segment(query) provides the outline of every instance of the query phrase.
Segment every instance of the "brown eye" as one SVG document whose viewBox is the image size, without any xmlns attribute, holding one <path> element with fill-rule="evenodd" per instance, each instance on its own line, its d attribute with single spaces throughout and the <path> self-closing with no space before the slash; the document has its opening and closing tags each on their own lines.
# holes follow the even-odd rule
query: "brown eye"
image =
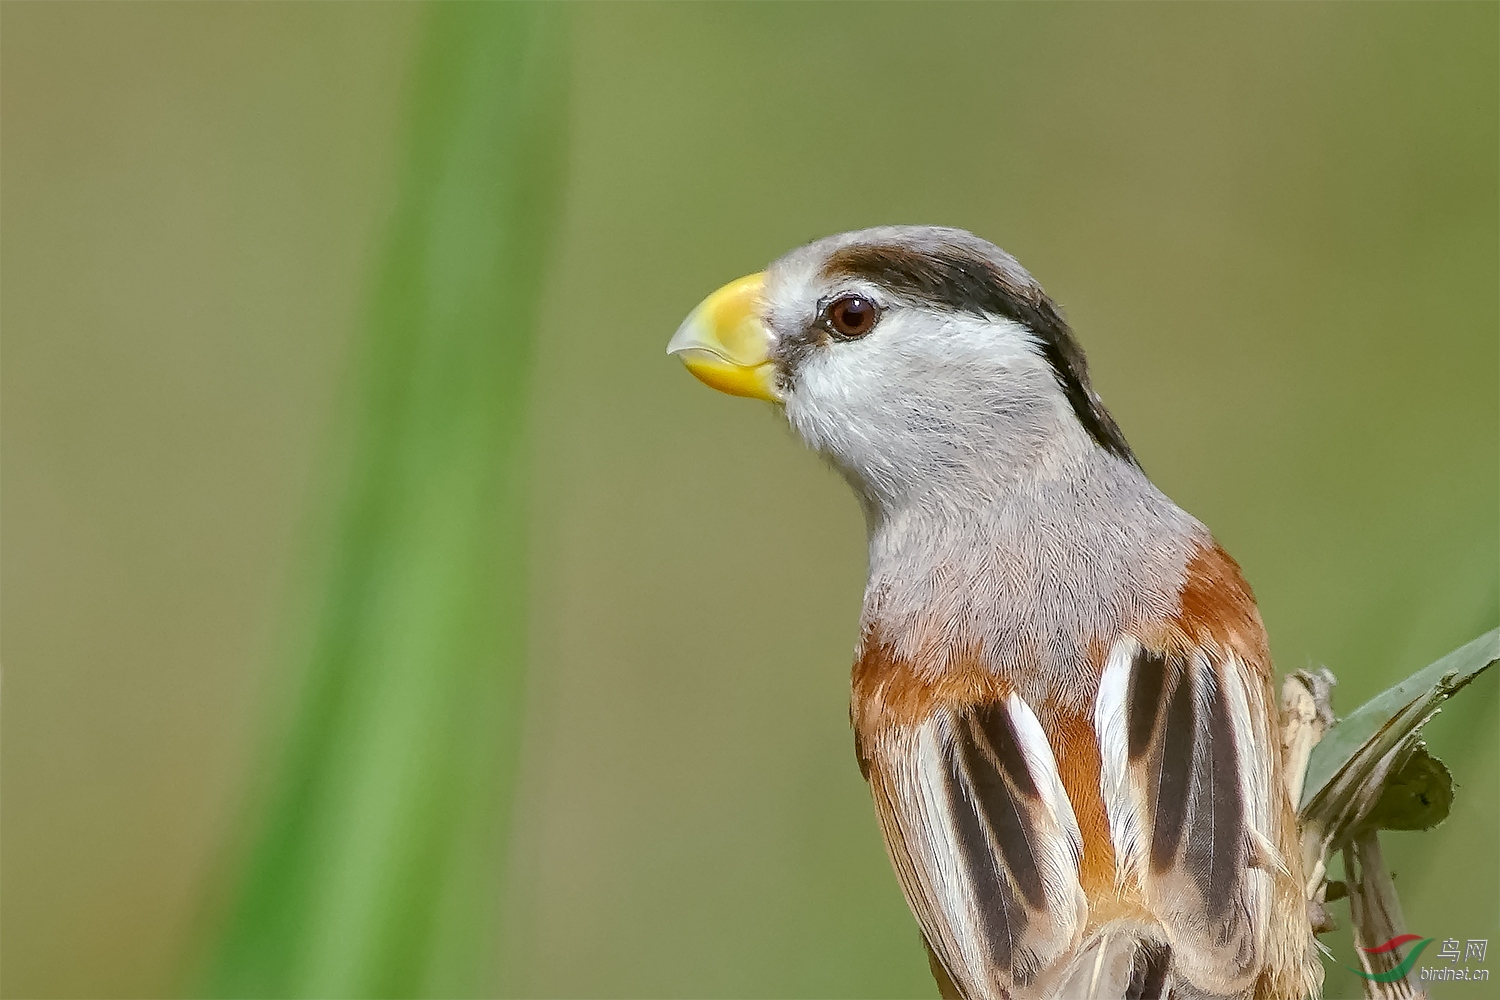
<svg viewBox="0 0 1500 1000">
<path fill-rule="evenodd" d="M 879 309 L 871 300 L 858 296 L 851 295 L 838 298 L 825 309 L 826 324 L 837 336 L 848 339 L 861 337 L 870 332 L 879 317 Z"/>
</svg>

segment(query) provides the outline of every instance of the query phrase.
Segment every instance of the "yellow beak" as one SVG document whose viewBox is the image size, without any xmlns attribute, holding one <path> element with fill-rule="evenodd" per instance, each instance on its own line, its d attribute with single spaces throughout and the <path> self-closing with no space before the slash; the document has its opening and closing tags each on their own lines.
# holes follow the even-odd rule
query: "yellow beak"
<svg viewBox="0 0 1500 1000">
<path fill-rule="evenodd" d="M 733 281 L 713 293 L 694 309 L 668 344 L 667 352 L 678 357 L 695 377 L 711 387 L 730 394 L 778 402 L 782 401 L 775 385 L 774 364 L 770 357 L 775 337 L 762 318 L 763 308 L 764 273 L 756 273 Z"/>
</svg>

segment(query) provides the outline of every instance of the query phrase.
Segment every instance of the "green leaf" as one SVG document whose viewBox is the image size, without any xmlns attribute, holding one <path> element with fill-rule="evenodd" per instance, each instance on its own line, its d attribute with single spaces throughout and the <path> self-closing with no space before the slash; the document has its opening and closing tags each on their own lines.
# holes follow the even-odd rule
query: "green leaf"
<svg viewBox="0 0 1500 1000">
<path fill-rule="evenodd" d="M 1397 773 L 1388 778 L 1375 805 L 1363 822 L 1377 829 L 1416 831 L 1431 829 L 1448 817 L 1453 797 L 1453 785 L 1451 773 L 1441 761 L 1431 756 L 1420 740 Z"/>
<path fill-rule="evenodd" d="M 1447 801 L 1451 799 L 1451 780 L 1440 763 L 1427 757 L 1418 742 L 1420 729 L 1439 709 L 1442 703 L 1500 659 L 1500 629 L 1493 630 L 1452 652 L 1374 698 L 1334 725 L 1311 752 L 1299 811 L 1306 826 L 1317 829 L 1325 843 L 1336 843 L 1352 828 L 1371 819 L 1380 804 L 1386 808 L 1385 818 L 1391 822 L 1433 825 L 1446 815 Z M 1429 808 L 1441 800 L 1440 814 L 1397 801 L 1402 794 L 1430 797 Z"/>
<path fill-rule="evenodd" d="M 414 78 L 405 164 L 384 254 L 356 344 L 349 451 L 333 490 L 341 497 L 331 537 L 315 547 L 324 568 L 291 701 L 289 730 L 271 737 L 270 787 L 246 825 L 251 832 L 206 986 L 215 995 L 349 997 L 483 994 L 492 991 L 510 800 L 515 787 L 526 647 L 524 420 L 539 286 L 559 193 L 567 61 L 557 6 L 524 4 L 439 4 L 425 8 L 424 42 Z"/>
</svg>

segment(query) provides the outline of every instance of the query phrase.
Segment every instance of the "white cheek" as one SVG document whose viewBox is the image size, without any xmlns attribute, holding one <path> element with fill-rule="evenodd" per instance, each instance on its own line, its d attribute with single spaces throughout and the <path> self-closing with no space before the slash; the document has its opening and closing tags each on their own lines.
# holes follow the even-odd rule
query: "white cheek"
<svg viewBox="0 0 1500 1000">
<path fill-rule="evenodd" d="M 1066 438 L 1075 424 L 1059 384 L 1027 330 L 1014 322 L 909 309 L 892 310 L 865 339 L 823 346 L 802 361 L 786 401 L 786 418 L 806 443 L 849 472 L 872 498 L 888 502 L 943 482 L 980 489 L 992 478 L 1037 453 L 1038 442 Z"/>
<path fill-rule="evenodd" d="M 932 472 L 972 459 L 1009 418 L 1056 410 L 1052 397 L 1062 398 L 1025 329 L 1011 322 L 903 309 L 884 318 L 874 332 L 862 340 L 828 345 L 807 358 L 800 367 L 786 407 L 789 421 L 808 444 L 858 474 L 877 479 L 900 475 L 902 470 Z"/>
</svg>

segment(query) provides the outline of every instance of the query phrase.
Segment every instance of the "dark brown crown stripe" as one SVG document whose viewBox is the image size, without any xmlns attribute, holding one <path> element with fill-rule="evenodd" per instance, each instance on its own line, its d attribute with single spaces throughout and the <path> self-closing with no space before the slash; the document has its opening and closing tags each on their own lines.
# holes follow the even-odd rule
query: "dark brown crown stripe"
<svg viewBox="0 0 1500 1000">
<path fill-rule="evenodd" d="M 1136 465 L 1136 460 L 1119 427 L 1090 386 L 1084 354 L 1054 302 L 1034 285 L 1020 286 L 983 257 L 955 246 L 923 251 L 892 245 L 852 245 L 832 253 L 825 267 L 825 274 L 864 278 L 898 295 L 956 311 L 1000 316 L 1022 325 L 1039 340 L 1042 352 L 1077 419 L 1100 447 Z"/>
</svg>

